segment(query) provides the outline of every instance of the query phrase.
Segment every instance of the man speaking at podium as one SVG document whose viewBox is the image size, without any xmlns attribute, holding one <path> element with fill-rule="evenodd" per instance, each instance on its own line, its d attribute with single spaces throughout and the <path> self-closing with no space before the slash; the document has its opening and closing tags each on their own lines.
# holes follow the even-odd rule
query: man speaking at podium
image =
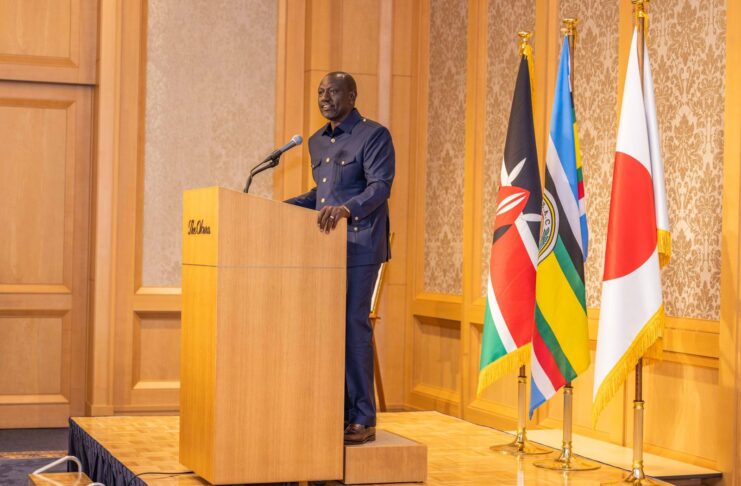
<svg viewBox="0 0 741 486">
<path fill-rule="evenodd" d="M 355 108 L 357 89 L 355 81 L 349 73 L 332 71 L 321 80 L 318 90 L 318 106 L 328 123 L 310 137 L 309 146 L 313 176 L 316 186 L 306 193 L 290 199 L 286 202 L 319 211 L 317 222 L 319 230 L 327 233 L 334 230 L 340 218 L 347 218 L 346 362 L 345 367 L 345 421 L 344 440 L 346 444 L 358 444 L 375 440 L 376 411 L 373 380 L 372 328 L 369 319 L 372 294 L 380 265 L 390 258 L 388 201 L 395 171 L 395 153 L 389 130 L 378 123 L 365 118 Z"/>
</svg>

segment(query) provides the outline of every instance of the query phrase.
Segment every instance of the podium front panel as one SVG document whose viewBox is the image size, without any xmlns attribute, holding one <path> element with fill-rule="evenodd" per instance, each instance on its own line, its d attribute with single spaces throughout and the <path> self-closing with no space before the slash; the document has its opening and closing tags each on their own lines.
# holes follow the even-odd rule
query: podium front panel
<svg viewBox="0 0 741 486">
<path fill-rule="evenodd" d="M 344 224 L 328 235 L 320 232 L 316 224 L 316 212 L 219 188 L 208 188 L 185 192 L 183 235 L 183 291 L 180 461 L 213 484 L 277 482 L 338 479 L 342 478 L 346 276 L 345 261 L 346 229 Z"/>
</svg>

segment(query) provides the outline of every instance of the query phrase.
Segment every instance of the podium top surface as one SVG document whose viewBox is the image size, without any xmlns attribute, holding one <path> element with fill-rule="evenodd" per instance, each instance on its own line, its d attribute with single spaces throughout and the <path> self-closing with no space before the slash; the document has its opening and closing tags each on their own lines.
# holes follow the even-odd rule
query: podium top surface
<svg viewBox="0 0 741 486">
<path fill-rule="evenodd" d="M 184 191 L 183 200 L 183 265 L 201 265 L 219 267 L 261 267 L 346 268 L 346 221 L 340 221 L 336 229 L 328 234 L 319 231 L 316 221 L 317 215 L 316 211 L 215 186 Z"/>
</svg>

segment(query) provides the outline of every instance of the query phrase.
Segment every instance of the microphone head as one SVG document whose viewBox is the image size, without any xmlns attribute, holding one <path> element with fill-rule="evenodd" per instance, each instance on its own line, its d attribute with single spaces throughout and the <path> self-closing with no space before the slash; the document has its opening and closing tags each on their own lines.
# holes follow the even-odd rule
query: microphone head
<svg viewBox="0 0 741 486">
<path fill-rule="evenodd" d="M 294 135 L 291 139 L 291 143 L 292 142 L 297 146 L 302 144 L 303 140 L 302 136 L 297 134 L 298 135 Z"/>
</svg>

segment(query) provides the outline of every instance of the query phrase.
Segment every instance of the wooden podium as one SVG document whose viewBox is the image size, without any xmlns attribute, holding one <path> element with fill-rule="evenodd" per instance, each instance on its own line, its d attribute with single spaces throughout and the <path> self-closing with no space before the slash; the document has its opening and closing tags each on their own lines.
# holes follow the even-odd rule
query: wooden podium
<svg viewBox="0 0 741 486">
<path fill-rule="evenodd" d="M 213 187 L 185 191 L 183 213 L 180 462 L 213 484 L 254 483 L 341 479 L 343 474 L 343 431 L 346 259 L 346 223 L 342 221 L 336 230 L 327 235 L 318 230 L 314 211 L 221 188 Z"/>
</svg>

